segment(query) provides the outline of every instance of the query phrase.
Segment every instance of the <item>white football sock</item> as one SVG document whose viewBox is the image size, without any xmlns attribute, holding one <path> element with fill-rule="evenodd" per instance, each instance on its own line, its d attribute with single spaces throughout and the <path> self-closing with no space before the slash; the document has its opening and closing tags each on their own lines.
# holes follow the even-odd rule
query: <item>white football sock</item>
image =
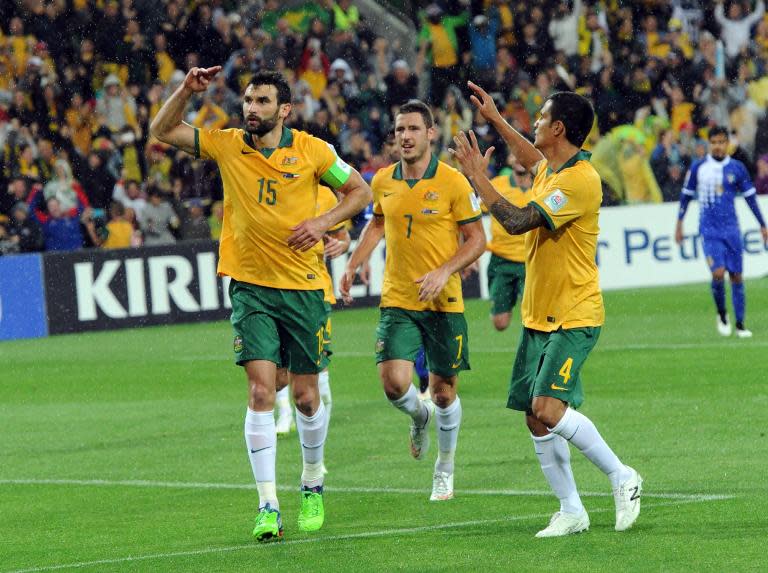
<svg viewBox="0 0 768 573">
<path fill-rule="evenodd" d="M 585 510 L 578 494 L 570 463 L 570 453 L 568 442 L 558 434 L 550 434 L 542 437 L 532 436 L 535 450 L 542 470 L 551 488 L 560 502 L 560 511 L 571 514 L 579 515 Z"/>
<path fill-rule="evenodd" d="M 325 406 L 327 419 L 330 419 L 332 408 L 332 398 L 329 380 L 329 371 L 326 370 L 318 374 L 318 386 L 320 397 Z"/>
<path fill-rule="evenodd" d="M 308 417 L 296 409 L 296 423 L 302 450 L 303 463 L 302 484 L 307 487 L 313 487 L 322 486 L 323 482 L 322 468 L 324 451 L 324 445 L 328 429 L 325 406 L 321 401 L 317 410 L 313 416 Z"/>
<path fill-rule="evenodd" d="M 284 388 L 276 393 L 276 404 L 278 412 L 278 417 L 281 418 L 284 416 L 291 416 L 292 412 L 290 402 L 289 389 L 289 385 L 286 385 Z"/>
<path fill-rule="evenodd" d="M 247 409 L 244 428 L 245 439 L 249 458 L 259 494 L 259 509 L 268 503 L 275 509 L 279 508 L 276 492 L 275 477 L 276 451 L 276 437 L 274 415 L 273 411 L 259 412 Z"/>
<path fill-rule="evenodd" d="M 609 477 L 611 484 L 615 488 L 623 481 L 631 477 L 631 473 L 621 462 L 599 433 L 594 424 L 585 416 L 569 407 L 556 426 L 549 431 L 561 436 L 570 442 L 576 447 L 594 464 Z"/>
<path fill-rule="evenodd" d="M 452 474 L 454 473 L 454 458 L 462 414 L 461 402 L 458 395 L 452 404 L 445 408 L 435 407 L 438 444 L 438 457 L 435 467 L 436 471 Z"/>
<path fill-rule="evenodd" d="M 391 404 L 412 418 L 418 426 L 423 426 L 427 420 L 428 414 L 427 407 L 419 400 L 417 389 L 410 383 L 408 389 L 404 395 L 395 400 L 390 400 Z"/>
</svg>

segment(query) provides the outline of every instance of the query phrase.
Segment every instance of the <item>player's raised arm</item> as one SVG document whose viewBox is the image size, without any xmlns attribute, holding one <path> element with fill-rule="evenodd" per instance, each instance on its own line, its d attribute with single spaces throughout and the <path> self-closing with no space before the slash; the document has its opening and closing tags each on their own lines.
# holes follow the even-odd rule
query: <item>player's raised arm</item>
<svg viewBox="0 0 768 573">
<path fill-rule="evenodd" d="M 481 114 L 500 134 L 511 151 L 522 165 L 528 170 L 533 170 L 536 165 L 544 157 L 541 153 L 532 143 L 516 130 L 503 118 L 491 96 L 482 88 L 472 82 L 468 82 L 468 86 L 475 93 L 469 97 L 473 104 L 477 107 Z"/>
<path fill-rule="evenodd" d="M 210 68 L 200 68 L 196 67 L 189 70 L 183 82 L 164 104 L 160 109 L 150 125 L 150 134 L 160 141 L 181 149 L 191 154 L 195 154 L 195 129 L 182 121 L 184 109 L 192 95 L 207 90 L 211 79 L 221 70 L 221 66 L 215 66 Z"/>
<path fill-rule="evenodd" d="M 521 234 L 537 227 L 546 225 L 544 218 L 538 210 L 531 205 L 521 208 L 517 207 L 508 201 L 498 193 L 487 176 L 488 163 L 495 148 L 489 148 L 484 155 L 480 151 L 474 131 L 470 131 L 469 139 L 463 131 L 454 137 L 455 149 L 449 150 L 457 159 L 464 174 L 470 181 L 489 211 L 499 222 L 509 234 Z"/>
</svg>

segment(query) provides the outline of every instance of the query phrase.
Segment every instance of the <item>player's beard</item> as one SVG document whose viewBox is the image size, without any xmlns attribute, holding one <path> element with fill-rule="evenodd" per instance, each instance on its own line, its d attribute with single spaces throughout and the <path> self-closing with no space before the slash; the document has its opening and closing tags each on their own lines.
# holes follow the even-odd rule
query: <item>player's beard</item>
<svg viewBox="0 0 768 573">
<path fill-rule="evenodd" d="M 260 138 L 273 130 L 278 125 L 279 113 L 277 112 L 270 118 L 256 118 L 260 121 L 254 126 L 249 126 L 246 120 L 245 130 L 250 133 Z"/>
</svg>

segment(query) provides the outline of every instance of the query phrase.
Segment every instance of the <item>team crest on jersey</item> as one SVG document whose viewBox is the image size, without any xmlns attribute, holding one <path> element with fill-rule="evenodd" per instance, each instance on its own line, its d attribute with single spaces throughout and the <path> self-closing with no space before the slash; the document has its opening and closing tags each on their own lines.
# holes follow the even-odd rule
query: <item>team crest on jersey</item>
<svg viewBox="0 0 768 573">
<path fill-rule="evenodd" d="M 437 201 L 439 198 L 439 194 L 436 192 L 432 191 L 428 191 L 424 194 L 423 199 L 426 201 Z"/>
<path fill-rule="evenodd" d="M 287 156 L 285 157 L 284 157 L 282 162 L 281 165 L 286 166 L 296 165 L 298 161 L 298 157 L 293 157 Z"/>
<path fill-rule="evenodd" d="M 243 342 L 243 340 L 241 336 L 238 335 L 234 337 L 233 348 L 234 352 L 237 353 L 243 352 L 242 351 L 244 347 Z"/>
<path fill-rule="evenodd" d="M 735 183 L 736 178 L 734 174 L 730 173 L 726 176 L 728 183 L 733 184 Z"/>
<path fill-rule="evenodd" d="M 555 189 L 555 191 L 548 196 L 543 202 L 548 206 L 550 210 L 553 214 L 558 212 L 568 202 L 568 199 L 560 189 Z"/>
</svg>

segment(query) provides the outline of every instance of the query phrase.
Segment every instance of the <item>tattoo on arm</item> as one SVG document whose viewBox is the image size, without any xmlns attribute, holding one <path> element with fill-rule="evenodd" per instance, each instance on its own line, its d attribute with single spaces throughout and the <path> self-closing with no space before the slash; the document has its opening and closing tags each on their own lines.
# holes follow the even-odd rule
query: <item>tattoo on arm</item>
<svg viewBox="0 0 768 573">
<path fill-rule="evenodd" d="M 490 209 L 491 214 L 494 216 L 509 234 L 522 234 L 532 229 L 545 225 L 544 219 L 539 211 L 534 207 L 530 205 L 522 208 L 518 208 L 502 198 L 494 203 Z"/>
</svg>

